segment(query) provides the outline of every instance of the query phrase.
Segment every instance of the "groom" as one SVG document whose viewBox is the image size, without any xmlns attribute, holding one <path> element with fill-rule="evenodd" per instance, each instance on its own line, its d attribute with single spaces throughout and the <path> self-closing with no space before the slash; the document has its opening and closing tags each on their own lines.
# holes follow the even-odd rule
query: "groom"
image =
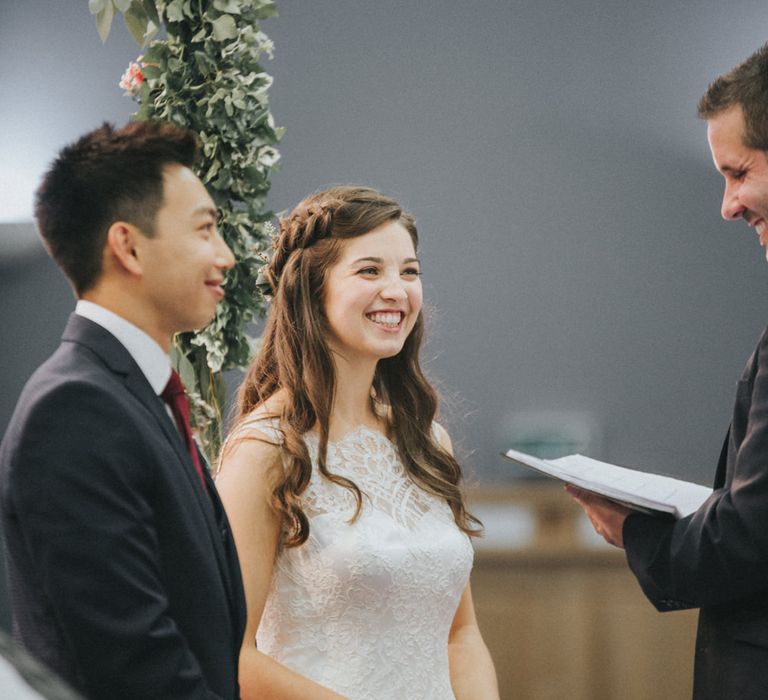
<svg viewBox="0 0 768 700">
<path fill-rule="evenodd" d="M 191 169 L 198 147 L 193 133 L 167 124 L 139 122 L 118 130 L 106 124 L 63 149 L 45 176 L 37 194 L 36 219 L 47 248 L 74 288 L 78 301 L 56 352 L 35 372 L 22 393 L 0 448 L 0 501 L 15 637 L 34 655 L 89 698 L 238 698 L 237 661 L 244 627 L 245 607 L 236 552 L 220 500 L 190 436 L 183 395 L 167 356 L 175 333 L 200 328 L 212 320 L 233 255 L 217 232 L 215 204 Z"/>
</svg>

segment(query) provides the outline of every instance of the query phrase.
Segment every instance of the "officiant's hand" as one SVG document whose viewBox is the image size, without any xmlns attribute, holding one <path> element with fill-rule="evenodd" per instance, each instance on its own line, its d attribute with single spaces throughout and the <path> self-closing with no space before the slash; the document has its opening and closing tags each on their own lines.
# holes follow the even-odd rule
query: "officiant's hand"
<svg viewBox="0 0 768 700">
<path fill-rule="evenodd" d="M 629 508 L 625 507 L 586 491 L 577 488 L 571 485 L 567 485 L 566 490 L 583 508 L 596 532 L 604 538 L 608 543 L 617 547 L 623 548 L 623 525 L 627 515 L 631 512 Z"/>
</svg>

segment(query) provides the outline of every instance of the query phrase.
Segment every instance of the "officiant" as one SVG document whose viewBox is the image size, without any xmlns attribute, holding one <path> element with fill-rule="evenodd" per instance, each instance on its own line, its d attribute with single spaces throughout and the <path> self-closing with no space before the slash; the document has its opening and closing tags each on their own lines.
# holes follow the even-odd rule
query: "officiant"
<svg viewBox="0 0 768 700">
<path fill-rule="evenodd" d="M 739 381 L 731 423 L 718 462 L 713 493 L 693 515 L 677 520 L 666 520 L 635 512 L 570 486 L 567 490 L 581 503 L 595 528 L 609 543 L 625 549 L 628 562 L 647 597 L 659 611 L 700 608 L 695 658 L 693 699 L 768 698 L 768 328 L 763 334 Z M 707 133 L 714 164 L 725 180 L 721 214 L 726 220 L 741 220 L 756 231 L 761 246 L 768 249 L 768 43 L 741 64 L 714 81 L 699 102 L 698 114 L 707 124 Z"/>
</svg>

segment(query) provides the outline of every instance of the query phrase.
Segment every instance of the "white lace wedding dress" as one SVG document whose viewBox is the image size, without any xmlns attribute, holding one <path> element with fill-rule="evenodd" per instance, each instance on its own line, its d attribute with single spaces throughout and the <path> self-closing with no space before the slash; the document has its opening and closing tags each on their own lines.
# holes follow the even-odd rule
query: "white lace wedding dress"
<svg viewBox="0 0 768 700">
<path fill-rule="evenodd" d="M 352 700 L 446 700 L 455 698 L 450 685 L 447 649 L 449 629 L 472 567 L 473 551 L 468 537 L 456 527 L 449 505 L 416 486 L 407 476 L 392 443 L 380 433 L 362 426 L 328 448 L 327 463 L 330 472 L 351 478 L 365 495 L 362 513 L 354 524 L 347 523 L 356 508 L 353 493 L 314 472 L 302 501 L 311 525 L 309 539 L 303 546 L 282 549 L 277 556 L 272 583 L 257 636 L 257 648 L 283 664 Z M 311 457 L 316 465 L 317 438 L 306 437 Z M 279 441 L 279 432 L 260 421 L 259 429 Z"/>
</svg>

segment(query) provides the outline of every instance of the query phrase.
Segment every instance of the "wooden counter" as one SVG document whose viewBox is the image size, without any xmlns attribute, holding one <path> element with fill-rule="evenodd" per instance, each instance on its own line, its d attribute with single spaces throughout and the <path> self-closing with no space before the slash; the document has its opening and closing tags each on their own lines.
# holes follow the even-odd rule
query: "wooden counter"
<svg viewBox="0 0 768 700">
<path fill-rule="evenodd" d="M 674 700 L 690 698 L 696 610 L 659 614 L 645 598 L 627 566 L 623 552 L 602 543 L 591 532 L 581 510 L 555 482 L 523 481 L 519 485 L 473 493 L 470 504 L 481 518 L 487 514 L 488 544 L 477 542 L 472 587 L 479 623 L 494 660 L 503 698 L 519 700 Z M 509 545 L 504 545 L 504 510 L 526 515 L 532 525 L 526 542 L 510 532 Z"/>
</svg>

